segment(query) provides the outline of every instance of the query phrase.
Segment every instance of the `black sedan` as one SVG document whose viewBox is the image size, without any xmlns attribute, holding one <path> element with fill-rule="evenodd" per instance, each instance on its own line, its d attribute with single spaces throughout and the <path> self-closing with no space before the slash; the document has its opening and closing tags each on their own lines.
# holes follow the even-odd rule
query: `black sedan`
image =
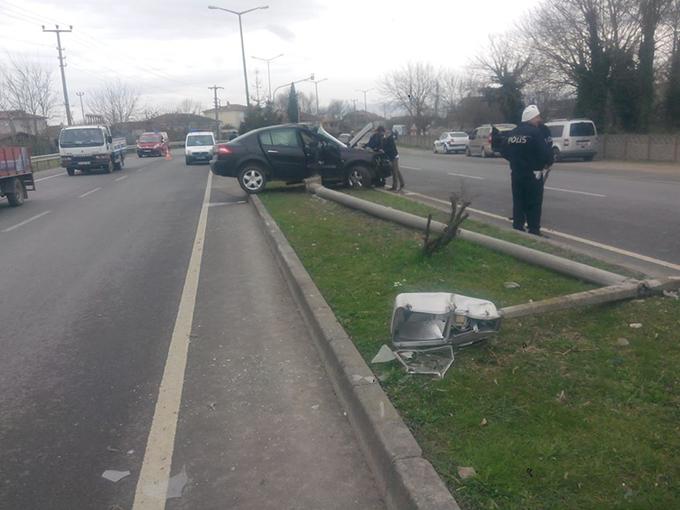
<svg viewBox="0 0 680 510">
<path fill-rule="evenodd" d="M 349 144 L 345 145 L 327 133 L 322 126 L 314 127 L 298 124 L 287 124 L 262 128 L 251 131 L 227 143 L 219 144 L 210 164 L 213 172 L 218 175 L 237 178 L 241 187 L 248 193 L 259 193 L 264 189 L 267 181 L 276 180 L 294 183 L 316 174 L 320 175 L 324 184 L 340 184 L 358 188 L 384 185 L 385 178 L 391 175 L 391 164 L 382 153 L 357 148 L 356 144 L 371 129 L 370 125 L 365 127 Z"/>
</svg>

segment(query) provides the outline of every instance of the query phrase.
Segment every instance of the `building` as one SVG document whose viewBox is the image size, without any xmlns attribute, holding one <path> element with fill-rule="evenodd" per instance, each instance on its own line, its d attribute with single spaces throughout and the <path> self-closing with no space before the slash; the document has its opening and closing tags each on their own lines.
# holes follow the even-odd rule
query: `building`
<svg viewBox="0 0 680 510">
<path fill-rule="evenodd" d="M 220 129 L 221 133 L 219 138 L 224 139 L 222 135 L 232 130 L 239 130 L 241 124 L 245 119 L 247 107 L 243 105 L 226 103 L 228 105 L 217 107 L 217 116 L 220 123 Z M 215 108 L 203 111 L 204 116 L 215 119 Z"/>
<path fill-rule="evenodd" d="M 45 117 L 27 113 L 21 110 L 11 110 L 7 111 L 0 111 L 0 137 L 2 139 L 19 135 L 39 136 L 45 132 L 47 128 L 47 120 Z"/>
<path fill-rule="evenodd" d="M 171 141 L 184 141 L 187 133 L 194 131 L 214 131 L 215 125 L 214 119 L 198 115 L 183 113 L 171 113 L 160 115 L 150 119 L 139 121 L 131 121 L 112 125 L 112 130 L 115 136 L 121 136 L 126 138 L 129 144 L 133 144 L 142 133 L 147 132 L 167 132 Z"/>
</svg>

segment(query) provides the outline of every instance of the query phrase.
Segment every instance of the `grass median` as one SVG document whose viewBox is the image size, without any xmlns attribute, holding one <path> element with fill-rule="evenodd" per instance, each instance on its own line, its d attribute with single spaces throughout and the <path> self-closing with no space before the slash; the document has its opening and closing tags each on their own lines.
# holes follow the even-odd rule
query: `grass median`
<svg viewBox="0 0 680 510">
<path fill-rule="evenodd" d="M 680 361 L 680 301 L 654 298 L 503 322 L 499 336 L 489 342 L 457 352 L 454 365 L 443 380 L 407 375 L 395 364 L 372 365 L 383 386 L 426 454 L 464 509 L 603 508 L 673 508 L 680 500 L 680 376 L 677 368 Z M 430 259 L 419 254 L 423 235 L 312 196 L 297 188 L 274 188 L 260 196 L 364 358 L 369 362 L 382 344 L 389 343 L 389 322 L 394 298 L 399 292 L 446 291 L 489 299 L 499 307 L 585 290 L 593 287 L 458 239 Z M 474 467 L 476 476 L 464 480 L 458 477 L 458 467 Z M 520 288 L 507 289 L 504 282 L 519 282 Z"/>
</svg>

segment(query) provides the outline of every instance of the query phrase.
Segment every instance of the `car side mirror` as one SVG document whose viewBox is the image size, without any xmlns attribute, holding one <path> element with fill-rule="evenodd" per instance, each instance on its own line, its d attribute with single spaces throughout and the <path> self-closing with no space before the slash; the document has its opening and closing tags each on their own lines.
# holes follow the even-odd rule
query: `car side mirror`
<svg viewBox="0 0 680 510">
<path fill-rule="evenodd" d="M 112 143 L 112 136 L 108 135 L 110 136 L 106 136 L 106 140 L 108 144 Z"/>
</svg>

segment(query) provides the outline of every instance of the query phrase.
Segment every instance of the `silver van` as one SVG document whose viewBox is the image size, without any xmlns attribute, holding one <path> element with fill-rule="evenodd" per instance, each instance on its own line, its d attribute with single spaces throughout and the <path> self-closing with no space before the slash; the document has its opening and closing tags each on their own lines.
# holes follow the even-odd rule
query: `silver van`
<svg viewBox="0 0 680 510">
<path fill-rule="evenodd" d="M 589 119 L 558 119 L 545 123 L 550 130 L 553 143 L 553 149 L 556 161 L 568 158 L 581 158 L 585 161 L 592 161 L 597 152 L 597 132 L 595 124 Z"/>
<path fill-rule="evenodd" d="M 501 154 L 493 152 L 491 145 L 491 140 L 492 124 L 486 124 L 476 128 L 470 133 L 468 145 L 466 151 L 466 156 L 480 156 L 484 158 L 489 157 L 498 156 Z M 515 128 L 516 124 L 493 124 L 500 132 L 509 131 Z"/>
</svg>

